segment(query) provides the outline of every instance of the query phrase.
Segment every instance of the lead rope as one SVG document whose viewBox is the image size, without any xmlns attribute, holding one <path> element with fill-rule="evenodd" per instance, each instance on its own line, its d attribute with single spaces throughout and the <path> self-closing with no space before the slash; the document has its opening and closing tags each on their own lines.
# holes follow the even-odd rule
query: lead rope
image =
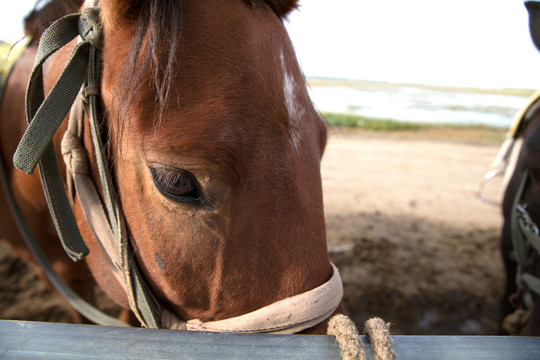
<svg viewBox="0 0 540 360">
<path fill-rule="evenodd" d="M 335 337 L 341 348 L 341 355 L 343 360 L 362 360 L 366 359 L 362 340 L 354 323 L 347 315 L 337 314 L 332 317 L 328 323 L 327 334 Z M 386 323 L 381 319 L 376 317 L 366 320 L 364 334 L 368 337 L 373 353 L 374 360 L 393 360 L 397 357 L 392 346 L 392 342 L 389 329 L 390 325 Z"/>
</svg>

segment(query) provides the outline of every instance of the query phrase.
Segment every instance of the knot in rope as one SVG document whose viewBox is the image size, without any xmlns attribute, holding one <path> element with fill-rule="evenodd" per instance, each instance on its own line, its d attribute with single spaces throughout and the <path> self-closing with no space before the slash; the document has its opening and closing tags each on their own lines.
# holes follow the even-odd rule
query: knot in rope
<svg viewBox="0 0 540 360">
<path fill-rule="evenodd" d="M 97 49 L 102 49 L 102 26 L 100 16 L 100 9 L 97 7 L 89 7 L 84 10 L 81 15 L 78 22 L 78 28 L 79 34 L 83 41 L 87 41 L 92 46 Z"/>
<path fill-rule="evenodd" d="M 89 173 L 88 157 L 84 146 L 80 140 L 77 135 L 67 131 L 64 135 L 61 145 L 61 150 L 68 172 L 74 174 L 81 174 L 88 175 Z"/>
</svg>

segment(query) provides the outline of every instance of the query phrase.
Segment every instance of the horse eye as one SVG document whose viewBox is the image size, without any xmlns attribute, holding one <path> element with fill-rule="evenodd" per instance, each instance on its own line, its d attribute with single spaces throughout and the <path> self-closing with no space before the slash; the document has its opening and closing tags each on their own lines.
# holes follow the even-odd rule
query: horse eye
<svg viewBox="0 0 540 360">
<path fill-rule="evenodd" d="M 191 173 L 181 170 L 166 168 L 150 168 L 151 173 L 156 187 L 163 195 L 174 201 L 181 202 L 186 202 L 201 201 L 201 195 L 195 178 Z"/>
</svg>

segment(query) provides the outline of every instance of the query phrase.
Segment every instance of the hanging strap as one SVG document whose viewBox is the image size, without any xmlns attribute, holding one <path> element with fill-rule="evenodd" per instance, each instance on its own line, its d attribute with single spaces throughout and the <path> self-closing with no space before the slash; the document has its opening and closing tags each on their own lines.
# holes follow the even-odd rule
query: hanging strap
<svg viewBox="0 0 540 360">
<path fill-rule="evenodd" d="M 127 324 L 100 311 L 88 303 L 66 285 L 62 280 L 55 272 L 46 256 L 39 245 L 23 215 L 21 210 L 15 200 L 8 177 L 5 171 L 6 168 L 3 163 L 2 157 L 0 155 L 0 183 L 9 208 L 22 237 L 33 256 L 36 261 L 42 269 L 47 278 L 53 286 L 67 301 L 71 306 L 88 319 L 98 324 L 112 326 L 128 326 Z M 0 104 L 2 99 L 3 89 L 0 89 Z M 5 73 L 4 85 L 7 81 L 8 73 Z"/>
<path fill-rule="evenodd" d="M 88 84 L 88 89 L 99 89 L 99 65 L 97 52 L 101 45 L 100 35 L 101 31 L 99 8 L 86 8 L 82 14 L 73 14 L 63 17 L 46 30 L 41 38 L 33 70 L 30 77 L 26 99 L 26 109 L 29 125 L 19 144 L 13 160 L 16 167 L 28 173 L 32 173 L 38 163 L 43 187 L 51 215 L 63 246 L 70 258 L 75 261 L 79 260 L 89 253 L 82 239 L 65 190 L 65 186 L 60 172 L 52 140 L 58 128 L 70 110 L 85 80 Z M 111 260 L 120 264 L 122 278 L 120 282 L 126 290 L 130 302 L 130 306 L 145 327 L 159 328 L 161 311 L 138 272 L 130 250 L 123 220 L 116 199 L 103 149 L 97 116 L 98 91 L 89 91 L 88 96 L 88 112 L 101 182 L 104 191 L 106 208 L 102 226 L 112 230 L 106 235 L 114 239 L 116 250 Z M 43 78 L 43 64 L 50 56 L 79 35 L 80 40 L 75 46 L 64 69 L 46 98 L 44 97 Z"/>
<path fill-rule="evenodd" d="M 88 303 L 66 285 L 62 280 L 55 272 L 46 256 L 39 245 L 14 198 L 6 175 L 4 169 L 0 155 L 0 180 L 7 202 L 16 224 L 24 240 L 36 261 L 50 282 L 54 287 L 68 302 L 71 306 L 88 319 L 97 324 L 108 326 L 130 326 L 125 323 L 104 313 Z"/>
<path fill-rule="evenodd" d="M 88 254 L 88 250 L 81 237 L 67 198 L 52 140 L 55 133 L 69 111 L 86 76 L 89 47 L 100 47 L 100 31 L 99 8 L 88 8 L 81 14 L 70 14 L 53 23 L 44 33 L 40 41 L 34 67 L 30 77 L 26 98 L 26 114 L 29 125 L 18 146 L 13 159 L 14 166 L 28 173 L 32 173 L 38 163 L 41 179 L 50 213 L 63 246 L 70 258 L 76 262 Z M 65 67 L 45 100 L 44 96 L 43 75 L 43 64 L 50 56 L 78 36 L 83 40 L 75 46 Z"/>
</svg>

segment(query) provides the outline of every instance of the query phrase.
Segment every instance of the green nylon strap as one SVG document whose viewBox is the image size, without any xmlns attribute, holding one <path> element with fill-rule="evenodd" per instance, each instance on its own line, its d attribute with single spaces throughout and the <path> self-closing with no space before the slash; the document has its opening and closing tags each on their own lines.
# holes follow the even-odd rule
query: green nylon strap
<svg viewBox="0 0 540 360">
<path fill-rule="evenodd" d="M 125 327 L 129 325 L 117 319 L 105 314 L 88 303 L 66 285 L 60 277 L 55 272 L 46 256 L 39 245 L 15 200 L 6 175 L 4 169 L 0 155 L 0 180 L 8 205 L 15 220 L 17 226 L 24 240 L 31 252 L 34 258 L 41 268 L 49 281 L 54 287 L 68 302 L 71 306 L 88 319 L 97 324 L 108 326 L 118 326 Z"/>
<path fill-rule="evenodd" d="M 26 112 L 29 125 L 18 146 L 13 158 L 14 167 L 31 174 L 39 162 L 40 176 L 51 215 L 64 249 L 72 260 L 78 261 L 88 254 L 88 250 L 81 237 L 65 191 L 52 140 L 55 133 L 69 111 L 85 79 L 90 46 L 99 46 L 100 26 L 98 9 L 90 8 L 82 14 L 70 14 L 52 24 L 41 37 L 36 58 L 29 82 L 26 99 Z M 80 35 L 82 40 L 74 48 L 64 69 L 46 98 L 44 97 L 43 74 L 43 64 L 52 54 Z"/>
<path fill-rule="evenodd" d="M 97 86 L 99 81 L 99 67 L 97 51 L 100 46 L 100 31 L 99 8 L 88 8 L 81 14 L 73 14 L 60 19 L 47 29 L 40 40 L 38 52 L 27 90 L 26 108 L 29 125 L 19 144 L 13 159 L 15 167 L 31 174 L 38 163 L 41 179 L 48 205 L 59 236 L 68 255 L 75 261 L 83 258 L 89 252 L 79 232 L 64 186 L 52 140 L 55 133 L 71 108 L 83 83 L 87 81 L 88 89 Z M 100 177 L 105 196 L 108 220 L 119 247 L 124 253 L 124 273 L 131 285 L 136 306 L 145 325 L 152 328 L 160 328 L 161 308 L 149 290 L 138 270 L 126 238 L 127 234 L 122 234 L 120 223 L 122 219 L 114 192 L 101 141 L 97 112 L 98 96 L 96 92 L 88 95 L 90 122 Z M 43 63 L 54 53 L 76 37 L 80 35 L 81 39 L 74 48 L 64 69 L 46 98 L 44 97 L 43 78 Z"/>
<path fill-rule="evenodd" d="M 51 144 L 45 151 L 39 164 L 39 171 L 44 192 L 52 219 L 64 249 L 72 261 L 77 261 L 83 259 L 89 252 L 81 236 L 75 219 L 66 195 L 63 181 L 53 145 Z"/>
<path fill-rule="evenodd" d="M 28 85 L 26 100 L 26 114 L 29 122 L 29 126 L 20 142 L 14 157 L 14 163 L 16 167 L 28 173 L 32 173 L 45 149 L 51 141 L 59 126 L 69 111 L 86 77 L 86 70 L 88 62 L 88 50 L 90 42 L 84 40 L 76 45 L 65 67 L 46 99 L 44 99 L 43 78 L 43 64 L 54 53 L 79 35 L 79 22 L 84 21 L 79 14 L 72 14 L 64 17 L 54 23 L 45 31 L 40 40 L 37 54 Z"/>
<path fill-rule="evenodd" d="M 62 280 L 55 272 L 48 259 L 39 245 L 36 239 L 24 217 L 21 210 L 16 202 L 6 173 L 4 163 L 0 155 L 0 182 L 2 190 L 9 208 L 22 237 L 33 256 L 36 261 L 43 270 L 44 274 L 57 291 L 66 299 L 71 306 L 88 319 L 100 325 L 116 326 L 120 326 L 124 327 L 129 325 L 117 319 L 105 314 L 88 303 L 66 285 Z M 4 88 L 0 88 L 0 103 L 1 103 Z M 10 71 L 6 71 L 1 78 L 8 77 Z"/>
</svg>

